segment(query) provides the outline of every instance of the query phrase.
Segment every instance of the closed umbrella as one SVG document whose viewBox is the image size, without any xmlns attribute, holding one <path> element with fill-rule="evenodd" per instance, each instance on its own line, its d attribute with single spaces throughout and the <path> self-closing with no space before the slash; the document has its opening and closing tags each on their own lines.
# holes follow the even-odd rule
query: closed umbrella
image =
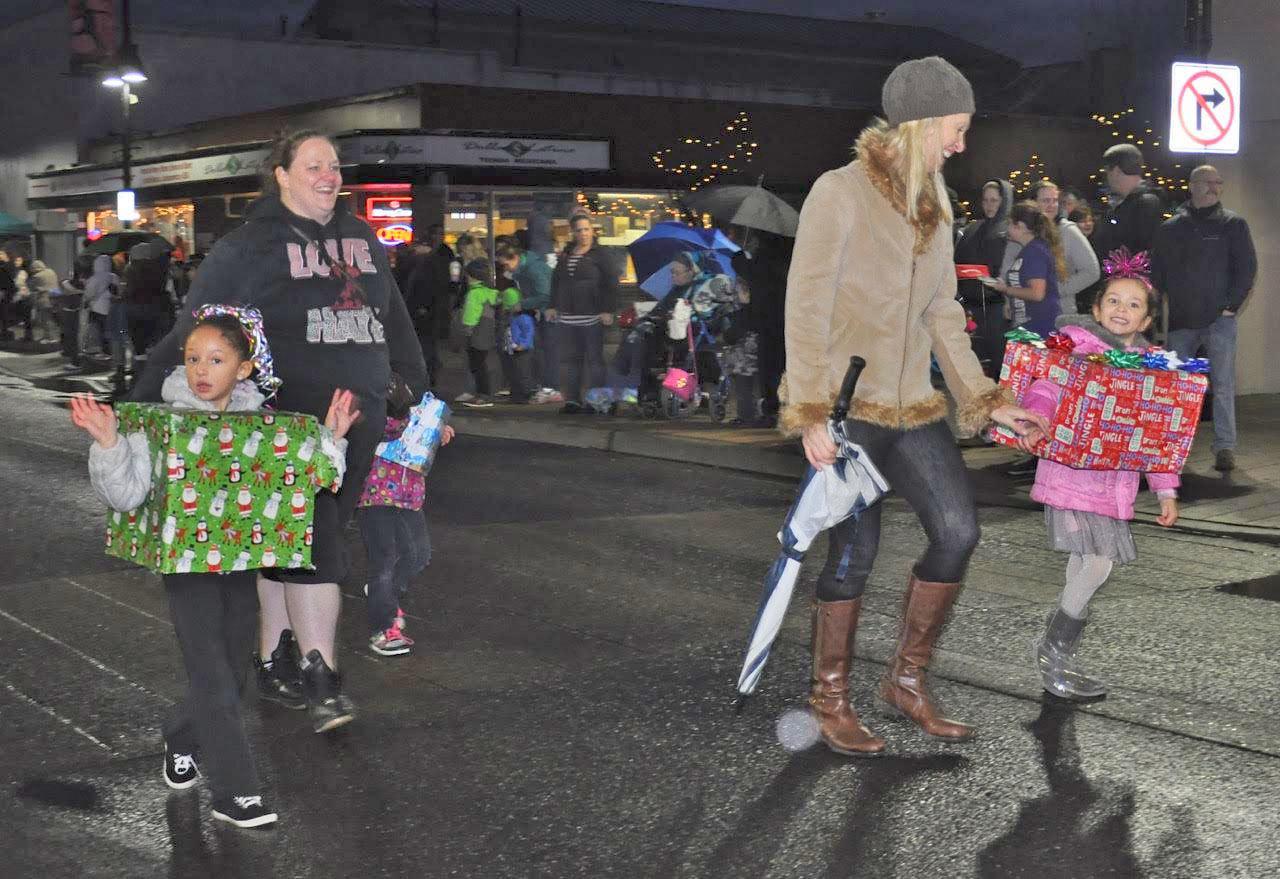
<svg viewBox="0 0 1280 879">
<path fill-rule="evenodd" d="M 738 706 L 755 691 L 790 602 L 806 552 L 821 533 L 851 517 L 857 517 L 890 490 L 888 483 L 861 447 L 846 437 L 844 422 L 864 361 L 855 355 L 851 361 L 830 417 L 829 429 L 838 451 L 836 463 L 822 470 L 809 467 L 801 482 L 796 498 L 777 534 L 782 550 L 767 575 L 738 683 Z"/>
</svg>

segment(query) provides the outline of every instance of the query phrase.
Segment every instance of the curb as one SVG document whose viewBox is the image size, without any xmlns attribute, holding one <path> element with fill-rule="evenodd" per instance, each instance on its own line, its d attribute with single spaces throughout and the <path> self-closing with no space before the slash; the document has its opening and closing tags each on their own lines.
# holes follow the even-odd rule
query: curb
<svg viewBox="0 0 1280 879">
<path fill-rule="evenodd" d="M 711 466 L 775 477 L 798 479 L 804 474 L 806 464 L 802 456 L 746 446 L 735 446 L 713 441 L 703 442 L 640 430 L 599 429 L 526 419 L 469 417 L 455 412 L 450 422 L 459 434 L 479 437 L 536 442 L 564 447 L 588 449 L 689 464 Z"/>
</svg>

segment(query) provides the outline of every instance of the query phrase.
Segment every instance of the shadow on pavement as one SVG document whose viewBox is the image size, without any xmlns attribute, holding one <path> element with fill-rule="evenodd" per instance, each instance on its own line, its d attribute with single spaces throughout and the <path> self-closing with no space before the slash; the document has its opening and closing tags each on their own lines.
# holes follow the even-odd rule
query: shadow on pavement
<svg viewBox="0 0 1280 879">
<path fill-rule="evenodd" d="M 1134 851 L 1133 827 L 1137 792 L 1132 783 L 1096 785 L 1083 771 L 1075 729 L 1076 711 L 1068 704 L 1045 695 L 1038 718 L 1025 725 L 1039 742 L 1050 793 L 1023 802 L 1013 827 L 978 854 L 978 876 L 982 879 L 1007 879 L 1021 877 L 1076 879 L 1086 876 L 1161 877 L 1182 875 L 1195 864 L 1199 843 L 1191 829 L 1190 816 L 1174 809 L 1172 830 L 1162 836 L 1148 865 L 1141 864 Z"/>
<path fill-rule="evenodd" d="M 1280 601 L 1280 574 L 1277 574 L 1250 580 L 1223 584 L 1215 587 L 1216 591 L 1234 595 L 1271 601 Z"/>
</svg>

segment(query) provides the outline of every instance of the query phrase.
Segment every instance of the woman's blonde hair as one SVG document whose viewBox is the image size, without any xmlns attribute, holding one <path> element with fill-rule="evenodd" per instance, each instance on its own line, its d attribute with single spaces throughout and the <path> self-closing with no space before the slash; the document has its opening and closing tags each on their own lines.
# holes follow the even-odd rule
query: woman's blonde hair
<svg viewBox="0 0 1280 879">
<path fill-rule="evenodd" d="M 940 171 L 930 171 L 927 162 L 928 148 L 941 149 L 939 144 L 929 144 L 930 140 L 938 138 L 938 121 L 935 117 L 907 121 L 891 127 L 884 119 L 877 119 L 868 127 L 881 135 L 888 150 L 895 175 L 902 184 L 907 219 L 912 222 L 917 219 L 921 202 L 935 204 L 946 223 L 954 222 L 949 199 L 940 196 L 945 186 Z"/>
</svg>

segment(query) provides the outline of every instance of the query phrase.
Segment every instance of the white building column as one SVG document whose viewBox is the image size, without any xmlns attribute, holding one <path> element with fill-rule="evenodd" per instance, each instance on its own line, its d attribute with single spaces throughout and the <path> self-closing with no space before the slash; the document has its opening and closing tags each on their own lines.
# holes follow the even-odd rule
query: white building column
<svg viewBox="0 0 1280 879">
<path fill-rule="evenodd" d="M 1218 168 L 1226 184 L 1222 203 L 1248 220 L 1258 254 L 1260 269 L 1258 279 L 1239 320 L 1239 346 L 1237 360 L 1237 393 L 1280 393 L 1280 54 L 1276 50 L 1280 27 L 1275 0 L 1233 0 L 1213 5 L 1213 45 L 1209 62 L 1240 65 L 1242 74 L 1241 99 L 1242 112 L 1241 149 L 1239 155 L 1208 157 L 1204 160 Z"/>
</svg>

